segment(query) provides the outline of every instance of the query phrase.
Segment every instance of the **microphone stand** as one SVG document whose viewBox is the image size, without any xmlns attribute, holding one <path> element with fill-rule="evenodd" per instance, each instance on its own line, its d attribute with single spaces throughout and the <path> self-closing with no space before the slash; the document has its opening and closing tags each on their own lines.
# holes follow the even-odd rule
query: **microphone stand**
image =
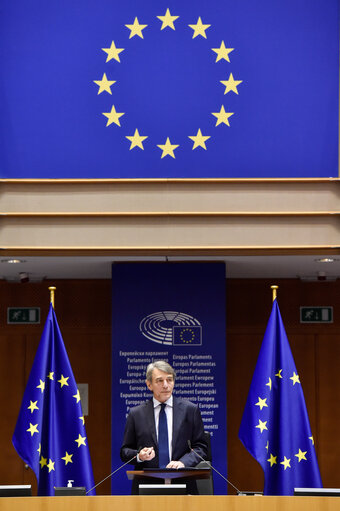
<svg viewBox="0 0 340 511">
<path fill-rule="evenodd" d="M 188 441 L 188 445 L 190 450 L 196 454 L 201 460 L 207 463 L 210 467 L 212 469 L 226 482 L 235 489 L 238 495 L 242 495 L 242 492 L 224 476 L 216 469 L 213 467 L 210 461 L 206 460 L 195 450 L 191 447 L 191 443 L 189 439 Z"/>
<path fill-rule="evenodd" d="M 102 480 L 86 492 L 85 496 L 86 495 L 96 488 L 98 486 L 104 482 L 107 479 L 111 477 L 117 472 L 125 466 L 133 461 L 137 456 L 137 453 L 136 455 L 116 469 Z"/>
</svg>

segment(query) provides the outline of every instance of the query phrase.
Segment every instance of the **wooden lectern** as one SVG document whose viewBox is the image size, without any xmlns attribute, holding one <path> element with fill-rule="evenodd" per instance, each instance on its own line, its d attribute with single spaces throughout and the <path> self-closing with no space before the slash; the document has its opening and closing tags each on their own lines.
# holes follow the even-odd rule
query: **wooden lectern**
<svg viewBox="0 0 340 511">
<path fill-rule="evenodd" d="M 185 480 L 189 482 L 198 479 L 209 479 L 211 476 L 211 468 L 196 468 L 192 467 L 190 468 L 184 467 L 186 468 L 176 469 L 154 468 L 139 470 L 132 470 L 126 472 L 128 479 L 133 481 L 136 489 L 140 482 L 157 483 L 164 485 L 169 485 L 173 483 L 181 482 Z"/>
</svg>

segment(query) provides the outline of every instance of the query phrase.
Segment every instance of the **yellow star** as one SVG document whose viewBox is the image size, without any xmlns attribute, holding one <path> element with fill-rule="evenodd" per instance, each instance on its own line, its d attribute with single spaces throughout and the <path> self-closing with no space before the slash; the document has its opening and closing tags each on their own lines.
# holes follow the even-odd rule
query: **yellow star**
<svg viewBox="0 0 340 511">
<path fill-rule="evenodd" d="M 61 389 L 64 385 L 69 386 L 68 381 L 66 381 L 70 378 L 68 377 L 65 378 L 63 375 L 61 375 L 61 379 L 57 381 L 60 383 L 61 387 Z"/>
<path fill-rule="evenodd" d="M 138 19 L 139 18 L 135 17 L 134 23 L 131 25 L 126 24 L 125 26 L 130 30 L 130 34 L 129 39 L 137 35 L 143 39 L 143 37 L 142 30 L 146 28 L 149 25 L 143 25 L 139 24 Z"/>
<path fill-rule="evenodd" d="M 54 372 L 49 372 L 47 376 L 47 378 L 51 379 L 49 380 L 54 380 Z"/>
<path fill-rule="evenodd" d="M 259 419 L 259 424 L 256 426 L 255 427 L 260 429 L 261 433 L 263 433 L 263 430 L 268 430 L 267 425 L 266 427 L 267 421 L 263 422 L 260 420 Z"/>
<path fill-rule="evenodd" d="M 116 112 L 115 107 L 113 104 L 111 111 L 106 113 L 103 113 L 104 116 L 108 118 L 108 120 L 106 126 L 107 127 L 113 123 L 118 124 L 116 125 L 121 126 L 120 123 L 119 118 L 125 114 L 126 113 L 120 113 Z"/>
<path fill-rule="evenodd" d="M 84 416 L 82 416 L 78 418 L 82 421 L 83 425 L 85 424 L 85 420 Z"/>
<path fill-rule="evenodd" d="M 217 118 L 217 121 L 215 127 L 222 123 L 227 124 L 225 125 L 230 126 L 228 118 L 235 114 L 233 113 L 231 113 L 225 112 L 224 106 L 222 104 L 220 112 L 214 112 L 211 114 Z"/>
<path fill-rule="evenodd" d="M 63 459 L 65 461 L 65 465 L 67 465 L 69 463 L 73 463 L 72 458 L 73 454 L 68 454 L 66 450 L 65 456 L 60 459 Z"/>
<path fill-rule="evenodd" d="M 298 458 L 299 462 L 303 459 L 307 461 L 306 456 L 305 456 L 307 452 L 307 451 L 302 452 L 300 448 L 299 451 L 297 454 L 294 455 Z"/>
<path fill-rule="evenodd" d="M 126 136 L 127 139 L 131 142 L 130 149 L 130 150 L 134 148 L 135 147 L 140 147 L 143 151 L 144 149 L 142 142 L 146 139 L 149 137 L 147 136 L 143 136 L 139 135 L 138 129 L 136 129 L 134 135 L 132 136 Z"/>
<path fill-rule="evenodd" d="M 205 35 L 205 30 L 206 30 L 212 25 L 204 25 L 202 22 L 201 17 L 199 17 L 197 23 L 192 25 L 187 25 L 194 30 L 193 38 L 198 37 L 196 36 L 200 35 L 205 38 L 207 38 L 206 33 Z"/>
<path fill-rule="evenodd" d="M 272 381 L 270 377 L 269 376 L 268 383 L 266 383 L 266 386 L 268 386 L 271 392 L 272 386 Z"/>
<path fill-rule="evenodd" d="M 229 78 L 229 79 L 225 81 L 220 81 L 226 88 L 224 94 L 226 94 L 231 91 L 232 91 L 237 94 L 238 94 L 237 86 L 242 83 L 242 80 L 235 80 L 231 72 Z"/>
<path fill-rule="evenodd" d="M 51 461 L 53 460 L 49 459 L 49 464 L 48 462 L 47 466 L 49 470 L 50 473 L 52 470 L 55 471 L 54 464 L 56 463 Z"/>
<path fill-rule="evenodd" d="M 78 447 L 79 449 L 80 445 L 82 445 L 86 446 L 85 439 L 86 441 L 86 437 L 82 437 L 79 433 L 78 439 L 77 439 L 74 441 L 78 443 Z"/>
<path fill-rule="evenodd" d="M 310 439 L 312 443 L 313 446 L 314 444 L 314 440 L 313 436 L 309 436 L 311 437 L 307 437 Z"/>
<path fill-rule="evenodd" d="M 274 455 L 270 454 L 270 458 L 266 460 L 270 463 L 271 468 L 274 464 L 277 464 L 277 456 L 272 456 Z"/>
<path fill-rule="evenodd" d="M 38 424 L 34 425 L 33 426 L 30 422 L 30 426 L 26 431 L 31 433 L 31 438 L 34 434 L 35 433 L 39 433 L 38 428 L 37 430 Z"/>
<path fill-rule="evenodd" d="M 288 467 L 291 468 L 290 463 L 290 459 L 287 459 L 285 455 L 284 457 L 284 461 L 280 462 L 280 464 L 284 465 L 284 469 L 285 471 Z"/>
<path fill-rule="evenodd" d="M 264 409 L 262 408 L 264 407 L 268 407 L 267 403 L 266 402 L 267 398 L 261 399 L 259 396 L 258 399 L 259 400 L 255 405 L 260 407 L 260 410 Z"/>
<path fill-rule="evenodd" d="M 289 378 L 293 381 L 293 385 L 294 387 L 295 383 L 299 383 L 300 385 L 299 375 L 296 374 L 294 370 L 293 375 L 293 376 Z"/>
<path fill-rule="evenodd" d="M 41 469 L 45 466 L 47 466 L 47 458 L 45 458 L 41 456 L 39 463 L 41 468 Z"/>
<path fill-rule="evenodd" d="M 225 45 L 224 41 L 222 41 L 220 48 L 211 48 L 217 55 L 215 63 L 222 59 L 227 60 L 225 61 L 230 62 L 229 55 L 234 49 L 235 48 L 226 48 Z"/>
<path fill-rule="evenodd" d="M 75 398 L 77 403 L 79 403 L 80 399 L 81 399 L 80 396 L 79 389 L 77 389 L 77 391 L 76 395 L 71 396 Z"/>
<path fill-rule="evenodd" d="M 41 389 L 41 393 L 43 393 L 45 388 L 45 382 L 43 382 L 40 378 L 40 384 L 35 388 L 39 388 Z"/>
<path fill-rule="evenodd" d="M 171 16 L 169 9 L 168 7 L 164 16 L 158 16 L 156 17 L 162 21 L 161 31 L 162 30 L 167 27 L 169 27 L 175 30 L 174 23 L 173 23 L 177 18 L 178 20 L 179 16 Z"/>
<path fill-rule="evenodd" d="M 104 72 L 102 79 L 103 80 L 94 80 L 94 83 L 98 85 L 99 87 L 98 91 L 98 95 L 105 91 L 112 95 L 112 94 L 110 86 L 117 82 L 115 81 L 111 81 L 107 80 L 106 72 L 105 74 Z"/>
<path fill-rule="evenodd" d="M 31 412 L 32 414 L 34 410 L 38 410 L 39 408 L 37 406 L 37 401 L 34 402 L 30 401 L 30 406 L 26 407 L 31 410 Z"/>
<path fill-rule="evenodd" d="M 283 378 L 282 374 L 280 373 L 282 373 L 282 369 L 280 369 L 279 368 L 278 373 L 275 374 L 275 376 L 281 379 Z"/>
<path fill-rule="evenodd" d="M 39 454 L 40 456 L 41 452 L 41 445 L 39 442 L 39 449 L 38 447 L 37 451 Z"/>
<path fill-rule="evenodd" d="M 265 447 L 268 453 L 269 445 L 269 441 L 267 441 L 266 447 Z"/>
<path fill-rule="evenodd" d="M 120 62 L 119 54 L 126 49 L 122 48 L 117 48 L 115 45 L 114 41 L 112 41 L 110 48 L 102 48 L 102 52 L 103 50 L 108 56 L 107 55 L 106 63 L 113 59 L 114 59 L 119 62 Z"/>
<path fill-rule="evenodd" d="M 174 150 L 180 146 L 178 145 L 172 145 L 168 136 L 164 145 L 156 145 L 163 151 L 161 157 L 161 158 L 165 157 L 167 155 L 171 156 L 175 159 Z"/>
<path fill-rule="evenodd" d="M 196 149 L 197 147 L 201 147 L 205 149 L 206 151 L 206 148 L 205 141 L 212 137 L 208 136 L 203 136 L 200 129 L 199 128 L 196 136 L 189 136 L 187 137 L 194 141 L 194 146 L 193 144 L 192 150 Z"/>
</svg>

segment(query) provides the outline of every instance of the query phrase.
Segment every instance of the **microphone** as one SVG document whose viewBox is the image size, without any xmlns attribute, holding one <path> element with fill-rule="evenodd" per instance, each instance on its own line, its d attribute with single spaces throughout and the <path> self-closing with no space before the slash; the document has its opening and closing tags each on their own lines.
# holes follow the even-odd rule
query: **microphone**
<svg viewBox="0 0 340 511">
<path fill-rule="evenodd" d="M 86 490 L 85 496 L 106 480 L 111 477 L 117 472 L 125 466 L 133 461 L 137 456 L 142 448 L 143 447 L 140 447 L 137 452 L 138 453 L 126 462 L 120 466 L 112 472 L 102 480 L 94 486 L 87 491 Z"/>
<path fill-rule="evenodd" d="M 235 489 L 238 495 L 242 495 L 242 492 L 224 476 L 216 469 L 213 467 L 210 461 L 204 459 L 197 451 L 192 448 L 190 439 L 187 441 L 189 449 L 193 452 L 203 461 L 207 463 L 210 467 L 212 469 L 226 482 Z"/>
</svg>

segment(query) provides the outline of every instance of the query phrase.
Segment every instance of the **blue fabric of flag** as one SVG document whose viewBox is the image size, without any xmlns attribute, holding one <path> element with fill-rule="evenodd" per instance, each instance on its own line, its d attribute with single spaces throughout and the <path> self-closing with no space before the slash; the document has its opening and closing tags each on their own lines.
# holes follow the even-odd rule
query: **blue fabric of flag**
<svg viewBox="0 0 340 511">
<path fill-rule="evenodd" d="M 295 487 L 322 487 L 321 479 L 312 435 L 303 392 L 281 316 L 276 298 L 273 305 L 251 384 L 239 432 L 239 437 L 246 448 L 260 464 L 264 472 L 264 495 L 293 495 Z"/>
<path fill-rule="evenodd" d="M 36 475 L 38 486 L 38 495 L 54 495 L 54 487 L 60 487 L 67 486 L 68 480 L 73 480 L 73 486 L 85 486 L 88 491 L 94 486 L 94 481 L 91 462 L 79 392 L 73 374 L 53 307 L 50 305 L 49 312 L 27 384 L 12 441 L 16 450 L 22 459 L 29 465 Z"/>
<path fill-rule="evenodd" d="M 155 2 L 146 0 L 86 0 L 4 0 L 0 6 L 0 178 L 181 178 L 338 177 L 339 50 L 339 0 L 208 0 Z"/>
</svg>

